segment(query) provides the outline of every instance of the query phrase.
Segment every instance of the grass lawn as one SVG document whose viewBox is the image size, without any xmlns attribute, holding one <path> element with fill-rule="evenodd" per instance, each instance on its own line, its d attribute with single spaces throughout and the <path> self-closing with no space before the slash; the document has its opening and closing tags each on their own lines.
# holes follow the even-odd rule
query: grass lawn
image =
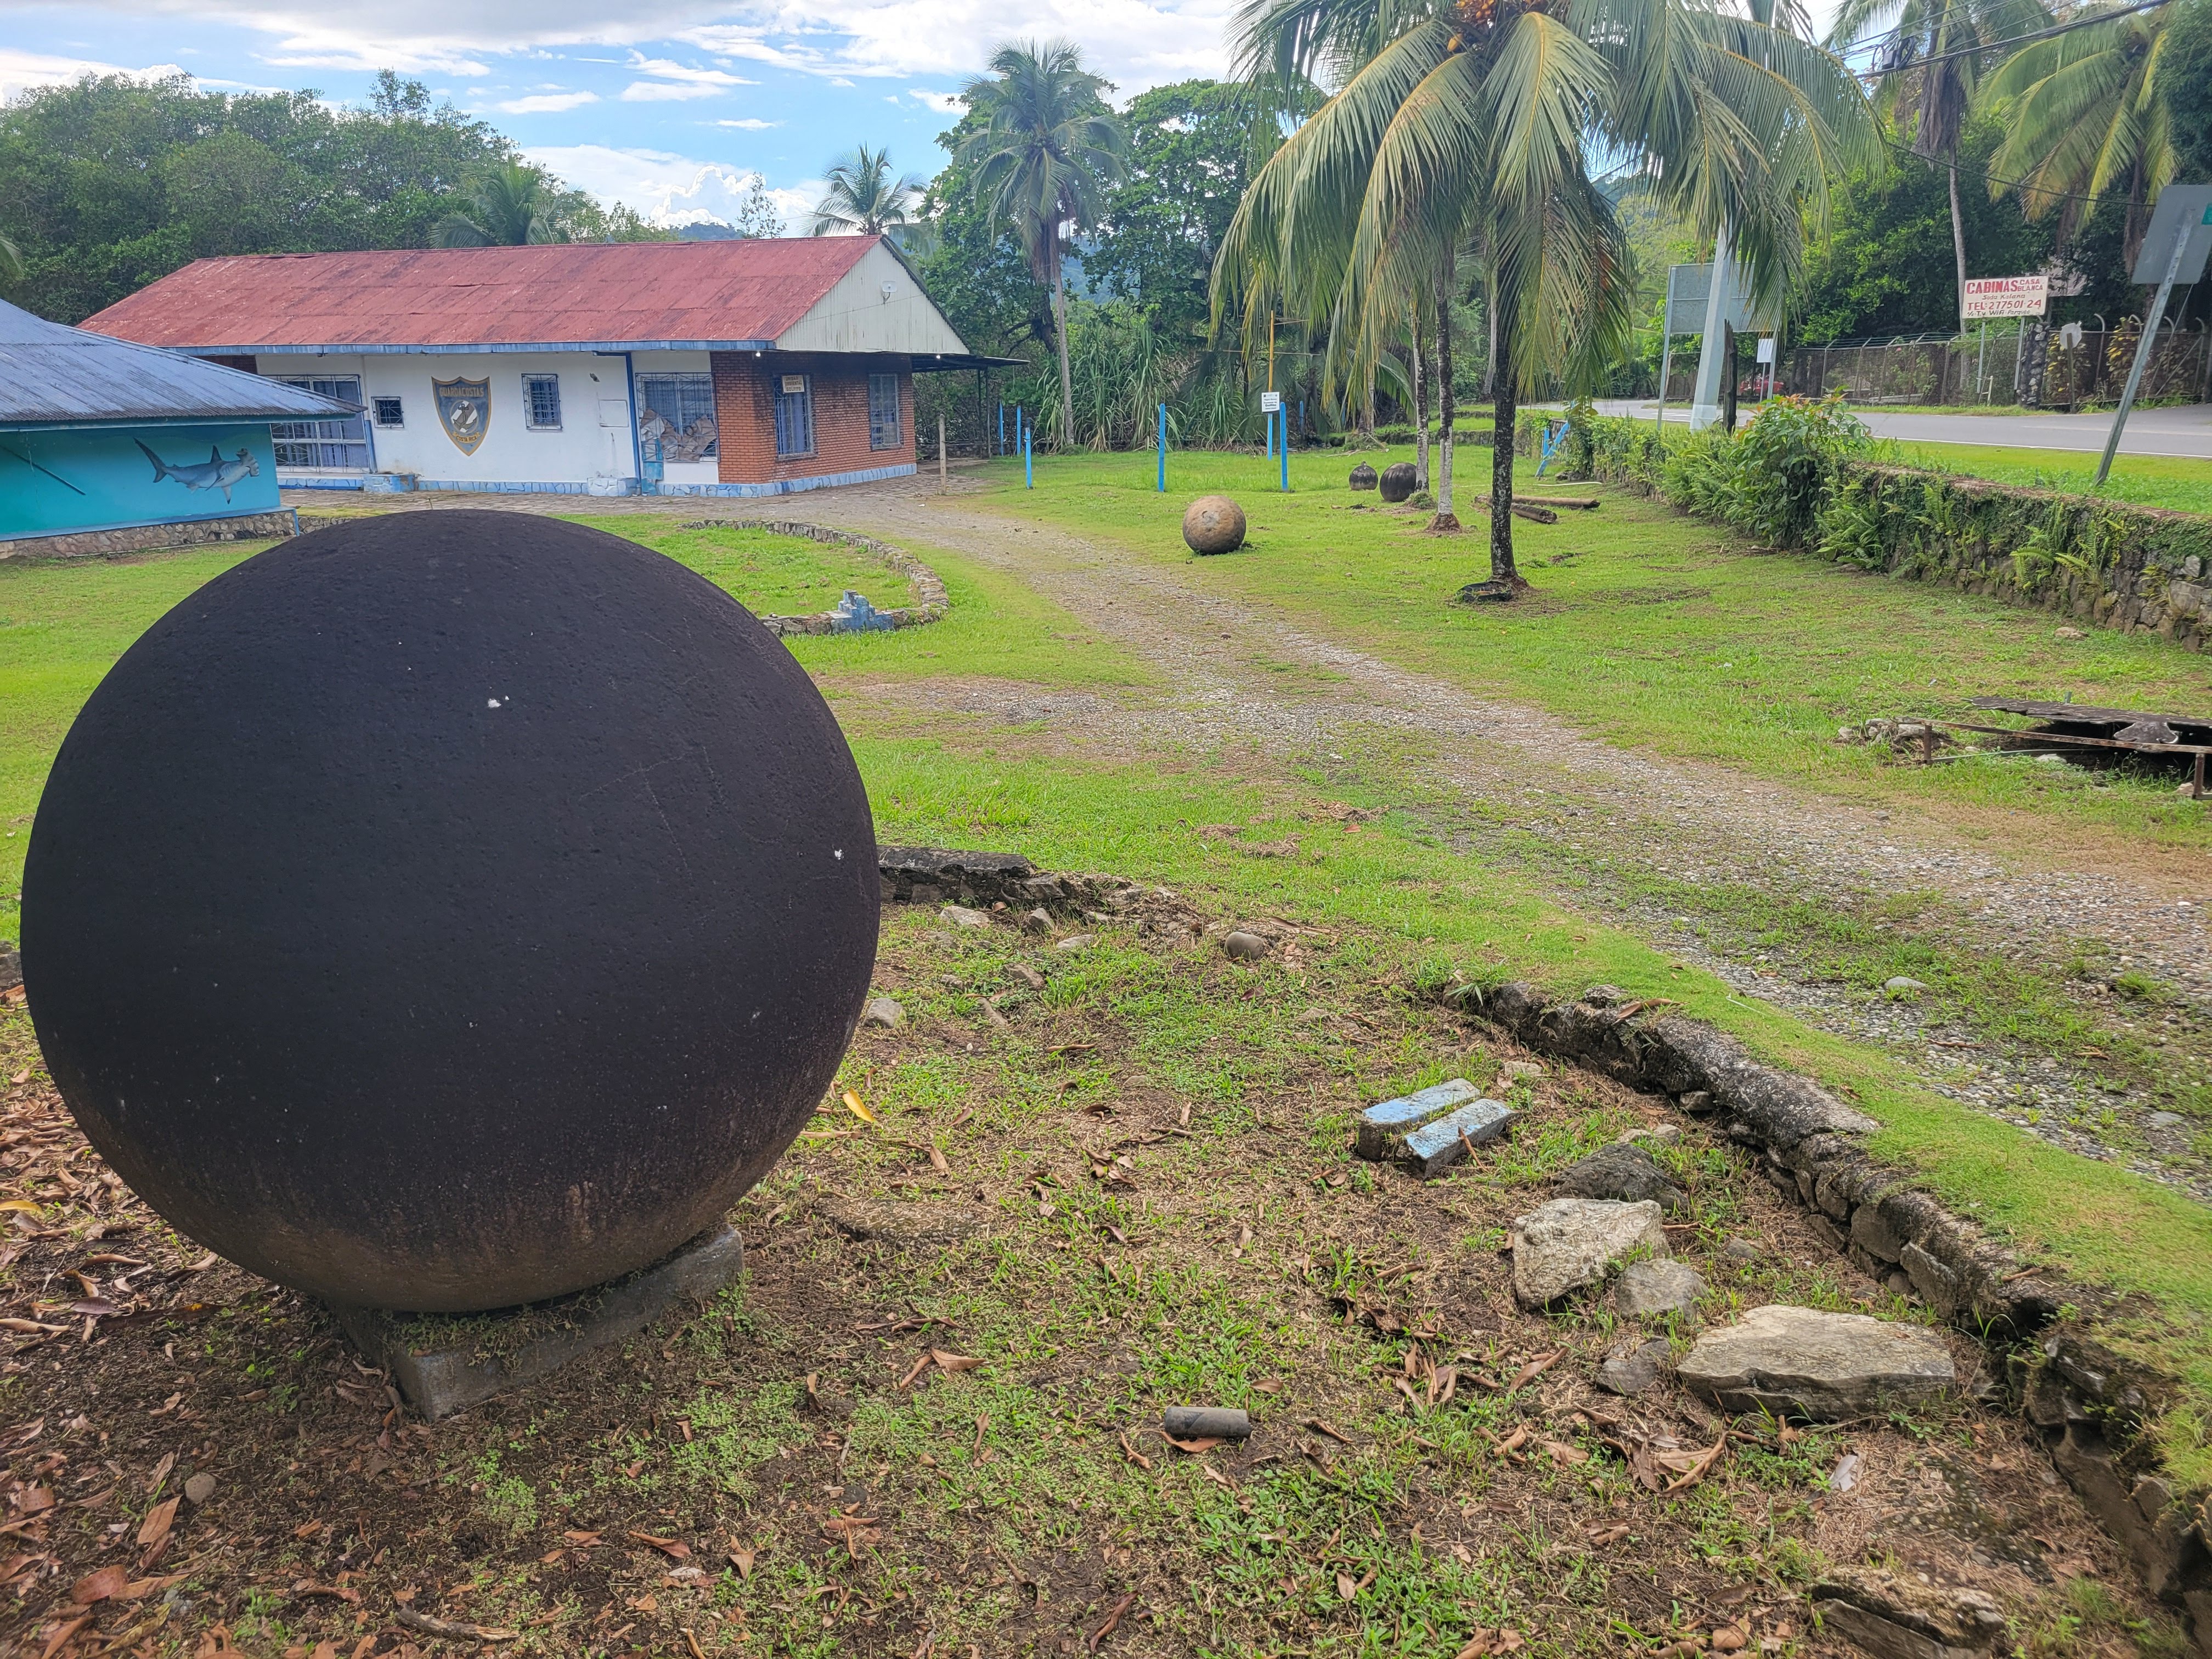
<svg viewBox="0 0 2212 1659">
<path fill-rule="evenodd" d="M 634 540 L 678 561 L 730 592 L 757 613 L 801 615 L 829 611 L 848 589 L 861 592 L 878 611 L 913 605 L 914 597 L 909 582 L 862 548 L 755 530 L 729 528 L 681 529 L 653 517 L 632 515 L 579 520 Z"/>
<path fill-rule="evenodd" d="M 1158 495 L 1146 457 L 1085 455 L 1040 464 L 1033 491 L 1011 466 L 994 468 L 994 502 L 1006 511 L 1116 540 L 1135 558 L 1173 562 L 1206 590 L 1252 598 L 1474 690 L 1534 702 L 1616 743 L 1713 759 L 1855 799 L 1911 804 L 1993 824 L 2016 811 L 2033 813 L 2040 834 L 2080 832 L 2117 842 L 2212 852 L 2212 813 L 2175 799 L 2172 780 L 2039 768 L 2002 758 L 1925 769 L 1890 764 L 1885 753 L 1836 742 L 1838 726 L 1880 714 L 1962 715 L 1973 696 L 2001 694 L 2174 710 L 2212 709 L 2212 663 L 2159 639 L 2091 629 L 2082 640 L 2059 640 L 2054 617 L 1952 590 L 1753 550 L 1729 532 L 1622 491 L 1539 481 L 1525 457 L 1517 469 L 1521 491 L 1603 497 L 1595 513 L 1564 512 L 1557 526 L 1515 523 L 1516 554 L 1535 592 L 1509 607 L 1451 604 L 1460 585 L 1487 574 L 1487 516 L 1472 509 L 1486 491 L 1492 451 L 1463 452 L 1456 483 L 1465 535 L 1428 535 L 1426 512 L 1389 508 L 1345 487 L 1349 461 L 1340 453 L 1295 455 L 1288 495 L 1265 459 L 1197 453 L 1170 456 L 1170 492 Z M 1243 550 L 1195 560 L 1177 532 L 1182 507 L 1194 495 L 1220 491 L 1242 501 L 1252 528 Z M 1409 449 L 1366 456 L 1379 468 Z"/>
<path fill-rule="evenodd" d="M 2099 459 L 2098 454 L 2008 447 L 1902 441 L 1883 445 L 1905 463 L 2014 484 L 2078 493 L 2091 491 Z M 2151 507 L 2212 514 L 2212 459 L 2124 454 L 2116 457 L 2103 493 L 2112 500 Z"/>
</svg>

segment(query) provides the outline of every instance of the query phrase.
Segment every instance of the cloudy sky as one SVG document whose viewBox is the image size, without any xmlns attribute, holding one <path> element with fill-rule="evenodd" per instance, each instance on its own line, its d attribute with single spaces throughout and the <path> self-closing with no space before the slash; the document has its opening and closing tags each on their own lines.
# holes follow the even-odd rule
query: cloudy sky
<svg viewBox="0 0 2212 1659">
<path fill-rule="evenodd" d="M 667 222 L 731 215 L 757 171 L 791 218 L 812 202 L 829 160 L 859 141 L 889 145 L 899 169 L 934 173 L 949 96 L 999 41 L 1018 35 L 1066 35 L 1127 94 L 1161 82 L 1224 71 L 1223 28 L 1235 0 L 775 0 L 746 9 L 700 0 L 623 8 L 584 0 L 397 0 L 337 10 L 297 0 L 70 0 L 65 4 L 0 0 L 0 95 L 84 72 L 184 70 L 209 88 L 311 88 L 338 103 L 359 100 L 376 70 L 389 66 L 496 125 L 569 182 Z"/>
</svg>

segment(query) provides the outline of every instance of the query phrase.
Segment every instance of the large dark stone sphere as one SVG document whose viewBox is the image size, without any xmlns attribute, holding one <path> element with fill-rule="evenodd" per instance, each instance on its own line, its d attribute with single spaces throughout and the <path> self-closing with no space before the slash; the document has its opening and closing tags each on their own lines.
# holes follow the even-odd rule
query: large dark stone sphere
<svg viewBox="0 0 2212 1659">
<path fill-rule="evenodd" d="M 35 818 L 24 882 L 22 949 L 29 1006 L 52 1078 L 94 1146 L 153 1208 L 198 1242 L 270 1279 L 340 1303 L 433 1311 L 489 1310 L 578 1290 L 650 1263 L 714 1222 L 783 1152 L 830 1085 L 870 988 L 878 921 L 872 813 L 853 757 L 825 702 L 782 644 L 724 592 L 668 559 L 605 533 L 528 514 L 437 510 L 386 515 L 307 535 L 238 565 L 175 607 L 125 653 L 88 701 L 61 748 Z"/>
<path fill-rule="evenodd" d="M 1410 462 L 1397 462 L 1385 468 L 1380 475 L 1379 492 L 1382 500 L 1389 503 L 1403 503 L 1413 493 L 1417 477 L 1415 466 Z"/>
</svg>

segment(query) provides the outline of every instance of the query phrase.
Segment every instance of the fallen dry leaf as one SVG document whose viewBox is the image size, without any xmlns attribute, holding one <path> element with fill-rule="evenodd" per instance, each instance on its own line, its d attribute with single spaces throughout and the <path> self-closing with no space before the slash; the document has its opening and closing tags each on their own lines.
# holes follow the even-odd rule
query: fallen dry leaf
<svg viewBox="0 0 2212 1659">
<path fill-rule="evenodd" d="M 1711 1635 L 1711 1647 L 1716 1652 L 1732 1652 L 1739 1650 L 1747 1645 L 1747 1638 L 1742 1631 L 1733 1626 L 1718 1627 Z"/>
<path fill-rule="evenodd" d="M 1510 1395 L 1522 1388 L 1535 1377 L 1553 1366 L 1565 1356 L 1565 1349 L 1560 1349 L 1531 1360 L 1503 1385 L 1502 1392 Z"/>
<path fill-rule="evenodd" d="M 1189 1455 L 1200 1455 L 1223 1443 L 1220 1437 L 1201 1437 L 1187 1440 L 1180 1439 L 1163 1432 L 1162 1437 L 1176 1449 Z"/>
<path fill-rule="evenodd" d="M 928 1148 L 928 1160 L 933 1170 L 941 1174 L 949 1173 L 950 1166 L 941 1149 L 933 1143 Z"/>
<path fill-rule="evenodd" d="M 599 1533 L 595 1531 L 568 1530 L 562 1534 L 568 1544 L 579 1548 L 586 1548 L 598 1545 L 601 1540 Z"/>
<path fill-rule="evenodd" d="M 1126 1594 L 1109 1613 L 1103 1620 L 1090 1636 L 1086 1644 L 1087 1650 L 1095 1654 L 1103 1640 L 1117 1627 L 1124 1615 L 1135 1600 L 1134 1594 Z"/>
<path fill-rule="evenodd" d="M 1626 1525 L 1617 1525 L 1593 1530 L 1589 1540 L 1593 1546 L 1599 1547 L 1609 1546 L 1624 1540 L 1629 1536 L 1630 1529 Z"/>
<path fill-rule="evenodd" d="M 848 1088 L 842 1091 L 842 1102 L 852 1114 L 861 1121 L 872 1126 L 878 1123 L 876 1116 L 854 1090 Z"/>
<path fill-rule="evenodd" d="M 750 1547 L 742 1547 L 732 1549 L 729 1553 L 729 1559 L 737 1571 L 741 1579 L 749 1578 L 757 1557 L 757 1551 Z"/>
<path fill-rule="evenodd" d="M 71 1601 L 81 1606 L 88 1606 L 120 1595 L 127 1587 L 129 1581 L 127 1572 L 120 1566 L 111 1565 L 99 1570 L 76 1581 L 72 1586 L 70 1593 Z"/>
<path fill-rule="evenodd" d="M 137 1542 L 143 1546 L 151 1546 L 158 1543 L 169 1534 L 180 1499 L 171 1498 L 156 1505 L 148 1512 L 137 1535 Z"/>
<path fill-rule="evenodd" d="M 984 1363 L 981 1358 L 962 1356 L 939 1349 L 931 1349 L 928 1357 L 940 1370 L 949 1372 L 957 1372 L 975 1369 Z"/>
<path fill-rule="evenodd" d="M 690 1546 L 678 1540 L 658 1536 L 640 1531 L 631 1530 L 628 1536 L 663 1552 L 678 1561 L 686 1559 L 691 1554 Z"/>
<path fill-rule="evenodd" d="M 1547 1438 L 1541 1442 L 1543 1448 L 1556 1462 L 1565 1465 L 1577 1465 L 1590 1462 L 1590 1453 L 1567 1443 Z"/>
<path fill-rule="evenodd" d="M 1127 1459 L 1148 1471 L 1153 1467 L 1151 1458 L 1135 1450 L 1126 1431 L 1120 1436 L 1120 1443 Z"/>
</svg>

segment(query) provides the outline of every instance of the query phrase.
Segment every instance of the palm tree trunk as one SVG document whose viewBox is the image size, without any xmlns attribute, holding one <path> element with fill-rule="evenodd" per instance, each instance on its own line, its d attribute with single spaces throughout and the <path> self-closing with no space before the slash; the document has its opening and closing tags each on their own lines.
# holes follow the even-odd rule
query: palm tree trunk
<svg viewBox="0 0 2212 1659">
<path fill-rule="evenodd" d="M 1430 486 L 1430 423 L 1428 405 L 1424 394 L 1423 363 L 1424 346 L 1417 307 L 1412 323 L 1412 392 L 1417 422 L 1416 489 L 1426 492 Z"/>
<path fill-rule="evenodd" d="M 1958 185 L 1958 164 L 1954 150 L 1948 161 L 1949 209 L 1954 244 L 1957 284 L 1957 302 L 1954 314 L 1961 319 L 1960 326 L 1963 327 L 1965 287 L 1966 279 L 1966 258 Z"/>
<path fill-rule="evenodd" d="M 1061 444 L 1071 450 L 1074 446 L 1074 428 L 1064 270 L 1057 242 L 1058 226 L 1053 227 L 1053 260 L 1057 319 L 1056 325 L 1057 346 L 1061 394 Z"/>
<path fill-rule="evenodd" d="M 1516 566 L 1512 537 L 1512 519 L 1515 428 L 1517 419 L 1517 390 L 1510 366 L 1498 376 L 1493 394 L 1493 453 L 1491 501 L 1491 580 L 1504 586 L 1508 595 L 1522 586 Z"/>
<path fill-rule="evenodd" d="M 1430 527 L 1437 531 L 1457 531 L 1460 527 L 1453 509 L 1453 467 L 1455 409 L 1450 305 L 1455 264 L 1455 250 L 1447 249 L 1439 294 L 1437 331 L 1438 355 L 1438 392 L 1441 407 L 1436 513 Z"/>
</svg>

